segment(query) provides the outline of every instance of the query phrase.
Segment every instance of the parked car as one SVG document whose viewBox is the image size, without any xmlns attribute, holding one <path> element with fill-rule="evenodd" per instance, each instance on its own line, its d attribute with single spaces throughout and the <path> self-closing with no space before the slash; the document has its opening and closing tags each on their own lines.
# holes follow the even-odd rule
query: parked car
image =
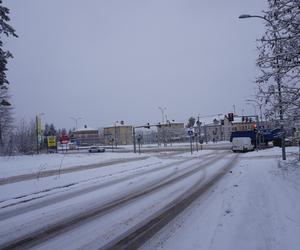
<svg viewBox="0 0 300 250">
<path fill-rule="evenodd" d="M 232 140 L 232 151 L 235 152 L 241 151 L 244 152 L 250 151 L 254 150 L 254 146 L 251 142 L 251 138 L 249 137 L 234 137 Z"/>
<path fill-rule="evenodd" d="M 98 146 L 92 146 L 89 148 L 89 152 L 92 153 L 96 153 L 105 152 L 105 148 Z"/>
</svg>

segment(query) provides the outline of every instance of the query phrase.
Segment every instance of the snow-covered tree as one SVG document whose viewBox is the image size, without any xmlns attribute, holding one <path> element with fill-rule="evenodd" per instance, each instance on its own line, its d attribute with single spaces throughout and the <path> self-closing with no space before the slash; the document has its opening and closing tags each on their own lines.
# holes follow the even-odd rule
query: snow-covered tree
<svg viewBox="0 0 300 250">
<path fill-rule="evenodd" d="M 0 105 L 0 152 L 4 152 L 4 147 L 9 139 L 11 132 L 12 134 L 13 126 L 12 107 L 10 106 Z M 7 99 L 8 100 L 10 96 L 9 95 L 7 90 L 6 89 L 2 89 L 0 92 L 0 99 L 5 100 Z"/>
<path fill-rule="evenodd" d="M 300 115 L 299 111 L 300 107 L 300 0 L 268 0 L 268 9 L 264 13 L 264 17 L 266 25 L 266 31 L 262 38 L 258 48 L 260 53 L 257 60 L 257 64 L 261 70 L 262 74 L 258 77 L 257 81 L 259 88 L 258 98 L 266 104 L 265 109 L 268 116 L 274 117 L 282 111 L 284 118 L 300 119 Z"/>
<path fill-rule="evenodd" d="M 10 21 L 9 16 L 9 9 L 2 5 L 2 0 L 0 0 L 0 153 L 6 153 L 10 144 L 12 136 L 12 125 L 13 121 L 11 104 L 9 100 L 10 96 L 8 93 L 8 85 L 9 83 L 6 75 L 8 59 L 12 57 L 12 55 L 10 52 L 3 49 L 3 38 L 11 35 L 17 37 L 15 30 L 7 23 Z"/>
<path fill-rule="evenodd" d="M 193 128 L 194 124 L 195 126 L 196 119 L 193 117 L 191 117 L 188 119 L 187 128 Z"/>
<path fill-rule="evenodd" d="M 17 126 L 14 135 L 14 146 L 17 152 L 20 153 L 26 154 L 30 153 L 32 154 L 35 152 L 36 148 L 36 132 L 35 121 L 31 120 L 29 123 L 24 120 L 21 120 Z"/>
</svg>

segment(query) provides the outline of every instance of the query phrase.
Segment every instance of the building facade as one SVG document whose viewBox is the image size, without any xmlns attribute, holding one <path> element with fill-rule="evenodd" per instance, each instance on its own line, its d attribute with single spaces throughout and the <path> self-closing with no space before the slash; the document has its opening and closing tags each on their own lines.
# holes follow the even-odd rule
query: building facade
<svg viewBox="0 0 300 250">
<path fill-rule="evenodd" d="M 132 134 L 133 128 L 131 125 L 116 125 L 118 126 L 107 127 L 103 128 L 104 132 L 103 132 L 105 143 L 106 144 L 125 145 L 132 144 L 133 142 Z"/>
<path fill-rule="evenodd" d="M 71 135 L 71 140 L 75 142 L 78 146 L 88 146 L 96 144 L 100 144 L 101 142 L 98 129 L 91 128 L 85 125 L 83 128 L 75 130 Z"/>
<path fill-rule="evenodd" d="M 173 123 L 163 124 L 157 127 L 157 132 L 158 142 L 165 143 L 170 143 L 180 141 L 186 136 L 185 128 L 184 127 L 184 123 L 174 123 L 176 122 Z"/>
</svg>

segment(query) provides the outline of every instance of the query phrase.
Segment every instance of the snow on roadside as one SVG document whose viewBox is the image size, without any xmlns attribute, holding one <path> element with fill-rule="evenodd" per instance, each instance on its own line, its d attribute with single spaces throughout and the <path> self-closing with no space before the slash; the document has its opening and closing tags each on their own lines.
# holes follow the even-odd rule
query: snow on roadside
<svg viewBox="0 0 300 250">
<path fill-rule="evenodd" d="M 47 170 L 59 169 L 60 167 L 65 168 L 76 166 L 98 163 L 108 162 L 112 160 L 133 158 L 146 156 L 143 154 L 140 155 L 132 153 L 120 153 L 106 152 L 104 153 L 92 153 L 60 154 L 51 154 L 29 155 L 16 156 L 6 157 L 0 157 L 0 174 L 1 178 L 5 178 L 11 176 L 36 173 Z"/>
<path fill-rule="evenodd" d="M 163 160 L 155 156 L 149 155 L 149 158 L 143 159 L 136 161 L 116 164 L 108 166 L 71 173 L 40 178 L 8 184 L 1 186 L 0 193 L 0 207 L 4 207 L 18 202 L 30 200 L 39 197 L 43 197 L 46 195 L 58 193 L 76 188 L 81 188 L 88 185 L 93 185 L 93 183 L 98 183 L 114 179 L 123 177 L 127 175 L 163 166 L 166 164 L 187 158 L 201 157 L 212 152 L 211 150 L 205 150 L 192 155 L 185 153 L 174 156 L 171 158 L 164 158 Z M 86 162 L 85 158 L 89 159 L 90 154 L 81 155 L 81 162 Z M 18 165 L 19 161 L 14 162 L 12 158 L 11 160 L 15 165 L 21 169 L 22 165 Z M 35 157 L 32 157 L 29 165 L 33 165 L 35 161 Z M 36 156 L 37 159 L 40 159 L 40 156 Z M 60 154 L 55 156 L 59 158 Z M 123 155 L 123 153 L 116 153 L 118 154 Z M 73 155 L 68 158 L 72 159 Z M 73 158 L 77 158 L 75 154 Z M 24 157 L 28 160 L 26 156 Z M 54 158 L 52 158 L 54 163 Z"/>
<path fill-rule="evenodd" d="M 91 185 L 95 183 L 103 182 L 113 178 L 119 178 L 137 171 L 142 171 L 152 167 L 156 167 L 161 164 L 161 160 L 155 157 L 151 157 L 137 162 L 122 163 L 111 166 L 104 167 L 77 172 L 60 175 L 58 174 L 53 176 L 18 182 L 1 186 L 1 192 L 0 207 L 6 206 L 12 203 L 19 202 L 23 200 L 29 200 L 34 197 L 43 196 L 69 190 L 75 188 L 82 188 L 82 186 Z"/>
<path fill-rule="evenodd" d="M 0 178 L 4 178 L 21 175 L 28 174 L 36 174 L 38 178 L 39 172 L 50 170 L 56 170 L 68 168 L 76 166 L 80 166 L 92 164 L 103 163 L 125 159 L 143 158 L 149 156 L 155 156 L 159 155 L 159 153 L 144 153 L 140 154 L 119 152 L 107 152 L 103 153 L 86 153 L 50 154 L 28 155 L 16 156 L 4 157 L 0 157 Z M 204 155 L 213 152 L 212 150 L 202 150 L 204 151 L 194 152 L 193 156 L 187 153 L 180 154 L 180 157 L 192 157 L 196 155 Z M 175 152 L 170 151 L 168 152 L 162 152 L 160 153 L 163 156 L 167 156 Z"/>
<path fill-rule="evenodd" d="M 232 174 L 221 180 L 215 188 L 200 198 L 191 206 L 146 243 L 141 249 L 207 249 L 214 250 L 229 249 L 236 250 L 243 249 L 247 250 L 258 249 L 281 249 L 298 250 L 300 243 L 300 202 L 299 198 L 300 188 L 300 167 L 295 155 L 289 155 L 288 161 L 283 163 L 278 161 L 281 154 L 281 148 L 272 149 L 249 153 L 241 155 L 240 162 L 233 170 Z M 298 148 L 287 148 L 288 153 L 294 153 Z M 275 158 L 258 158 L 254 156 L 271 156 Z"/>
<path fill-rule="evenodd" d="M 277 147 L 275 147 L 271 148 L 262 150 L 254 151 L 239 155 L 243 158 L 260 157 L 269 156 L 280 157 L 281 155 L 281 148 Z M 290 156 L 295 155 L 299 153 L 299 148 L 297 147 L 286 147 L 287 157 L 288 159 L 289 157 Z"/>
</svg>

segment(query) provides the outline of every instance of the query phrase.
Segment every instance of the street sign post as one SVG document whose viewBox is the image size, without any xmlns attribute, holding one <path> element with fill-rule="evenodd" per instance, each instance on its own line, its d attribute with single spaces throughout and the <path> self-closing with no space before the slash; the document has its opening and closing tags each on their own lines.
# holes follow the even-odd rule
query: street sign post
<svg viewBox="0 0 300 250">
<path fill-rule="evenodd" d="M 48 152 L 53 152 L 54 150 L 57 151 L 57 145 L 56 136 L 47 136 L 47 148 Z"/>
<path fill-rule="evenodd" d="M 60 138 L 60 143 L 63 144 L 68 144 L 69 142 L 69 137 L 66 135 L 62 135 Z"/>
<path fill-rule="evenodd" d="M 191 130 L 188 130 L 188 134 L 190 138 L 190 146 L 191 154 L 193 154 L 193 150 L 192 139 L 194 132 L 193 134 L 193 130 L 189 129 Z"/>
</svg>

